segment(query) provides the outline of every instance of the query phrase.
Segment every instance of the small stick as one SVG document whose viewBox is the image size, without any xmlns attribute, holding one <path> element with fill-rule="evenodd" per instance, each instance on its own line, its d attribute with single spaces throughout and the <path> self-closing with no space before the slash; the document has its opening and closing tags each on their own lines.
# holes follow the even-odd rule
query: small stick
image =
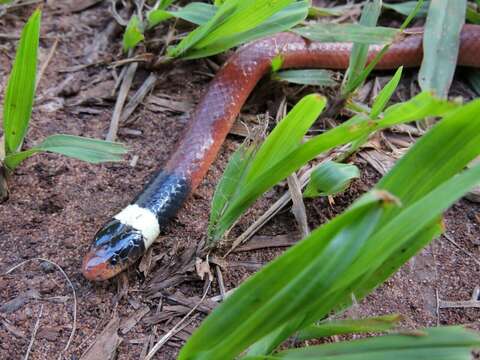
<svg viewBox="0 0 480 360">
<path fill-rule="evenodd" d="M 42 304 L 40 309 L 38 317 L 33 329 L 32 336 L 25 355 L 24 360 L 28 360 L 29 355 L 33 346 L 35 340 L 36 334 L 38 330 L 40 322 L 43 312 L 43 304 Z"/>
<path fill-rule="evenodd" d="M 217 264 L 216 266 L 215 264 L 215 269 L 219 287 L 221 299 L 222 301 L 225 299 L 226 293 L 224 284 L 223 277 L 220 266 Z"/>
<path fill-rule="evenodd" d="M 106 140 L 111 141 L 115 141 L 117 134 L 118 128 L 123 107 L 132 84 L 138 65 L 138 63 L 131 63 L 128 67 L 119 92 L 115 106 Z"/>
</svg>

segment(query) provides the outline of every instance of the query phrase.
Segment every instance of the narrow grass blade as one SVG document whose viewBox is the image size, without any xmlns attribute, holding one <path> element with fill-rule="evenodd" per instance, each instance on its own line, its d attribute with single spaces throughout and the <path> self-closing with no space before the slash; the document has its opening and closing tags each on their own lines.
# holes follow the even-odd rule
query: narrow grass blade
<svg viewBox="0 0 480 360">
<path fill-rule="evenodd" d="M 154 28 L 154 27 L 163 22 L 174 17 L 170 12 L 162 9 L 154 9 L 156 10 L 152 10 L 147 13 L 147 21 L 148 25 L 147 28 L 150 29 Z"/>
<path fill-rule="evenodd" d="M 324 321 L 319 324 L 312 325 L 301 330 L 298 335 L 298 340 L 306 340 L 331 336 L 338 335 L 380 332 L 384 332 L 393 329 L 401 319 L 401 315 L 396 314 L 353 320 L 340 320 Z"/>
<path fill-rule="evenodd" d="M 356 42 L 353 46 L 349 62 L 349 66 L 345 75 L 344 86 L 342 86 L 342 93 L 346 94 L 345 89 L 349 89 L 349 93 L 353 91 L 356 87 L 353 87 L 352 84 L 361 73 L 367 63 L 368 51 L 369 45 Z M 375 27 L 379 16 L 380 15 L 382 2 L 381 0 L 374 0 L 372 1 L 368 1 L 364 6 L 360 20 L 360 24 L 367 27 Z"/>
<path fill-rule="evenodd" d="M 209 56 L 226 51 L 231 48 L 257 39 L 275 34 L 279 32 L 286 31 L 306 18 L 309 4 L 308 0 L 297 1 L 286 7 L 272 16 L 268 19 L 256 27 L 243 32 L 238 33 L 228 36 L 221 37 L 208 45 L 203 47 L 197 47 L 192 49 L 182 56 L 184 59 L 194 59 Z"/>
<path fill-rule="evenodd" d="M 376 97 L 371 109 L 370 116 L 372 119 L 376 119 L 384 109 L 397 87 L 401 78 L 403 67 L 397 69 L 395 74 L 389 82 L 385 86 Z"/>
<path fill-rule="evenodd" d="M 329 24 L 317 24 L 293 29 L 292 31 L 300 35 L 313 41 L 326 42 L 354 42 L 360 44 L 384 44 L 393 41 L 398 32 L 398 29 L 385 27 L 374 27 L 357 24 Z"/>
<path fill-rule="evenodd" d="M 300 100 L 284 119 L 280 121 L 261 146 L 255 156 L 253 160 L 246 179 L 246 183 L 255 181 L 256 176 L 270 167 L 278 161 L 283 161 L 285 155 L 292 151 L 300 145 L 303 138 L 307 132 L 323 110 L 326 104 L 326 98 L 317 94 L 312 94 L 306 96 Z"/>
<path fill-rule="evenodd" d="M 206 23 L 213 18 L 217 10 L 215 6 L 205 3 L 196 2 L 192 2 L 181 8 L 176 11 L 171 11 L 169 12 L 171 15 L 181 19 L 198 25 L 202 25 Z"/>
<path fill-rule="evenodd" d="M 313 69 L 308 69 L 306 70 L 290 70 L 280 71 L 273 74 L 273 79 L 292 83 L 304 85 L 323 86 L 333 86 L 338 83 L 333 79 L 333 72 L 327 70 Z"/>
<path fill-rule="evenodd" d="M 81 160 L 92 163 L 97 163 L 114 161 L 118 161 L 122 160 L 122 155 L 126 153 L 127 149 L 122 144 L 70 135 L 65 135 L 60 134 L 50 136 L 44 140 L 41 144 L 31 150 L 49 151 L 57 153 Z"/>
<path fill-rule="evenodd" d="M 19 164 L 28 158 L 36 153 L 40 152 L 41 150 L 33 149 L 31 149 L 27 150 L 13 153 L 5 157 L 4 164 L 9 171 L 13 171 Z"/>
<path fill-rule="evenodd" d="M 421 67 L 419 73 L 419 82 L 422 89 L 431 91 L 443 98 L 447 96 L 453 77 L 456 67 L 459 48 L 460 34 L 463 25 L 465 21 L 466 7 L 467 0 L 435 0 L 430 3 L 429 11 L 426 22 L 423 41 L 424 47 L 424 55 Z"/>
<path fill-rule="evenodd" d="M 136 47 L 138 43 L 144 40 L 144 37 L 142 29 L 142 25 L 139 19 L 135 14 L 130 19 L 125 31 L 123 38 L 123 49 L 125 52 Z"/>
<path fill-rule="evenodd" d="M 450 360 L 470 360 L 472 349 L 480 346 L 480 338 L 479 334 L 461 327 L 452 326 L 426 329 L 414 332 L 410 335 L 406 334 L 398 335 L 389 335 L 357 340 L 333 343 L 288 350 L 266 357 L 247 357 L 248 360 L 272 359 L 307 359 L 338 360 L 360 360 L 364 359 L 375 360 L 423 360 L 427 359 Z"/>
<path fill-rule="evenodd" d="M 15 59 L 8 83 L 5 95 L 3 114 L 5 145 L 5 153 L 7 156 L 18 151 L 21 147 L 29 125 L 34 100 L 36 77 L 37 55 L 41 17 L 41 11 L 37 9 L 29 19 L 22 32 Z"/>
<path fill-rule="evenodd" d="M 304 195 L 306 197 L 312 197 L 333 195 L 343 191 L 348 187 L 352 180 L 360 176 L 360 171 L 355 165 L 338 163 L 331 161 L 319 165 L 312 173 L 310 182 L 305 190 Z"/>
</svg>

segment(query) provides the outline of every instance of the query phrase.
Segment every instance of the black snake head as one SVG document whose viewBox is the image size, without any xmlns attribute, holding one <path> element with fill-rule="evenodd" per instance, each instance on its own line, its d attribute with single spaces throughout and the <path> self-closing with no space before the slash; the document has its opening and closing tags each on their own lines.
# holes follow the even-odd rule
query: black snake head
<svg viewBox="0 0 480 360">
<path fill-rule="evenodd" d="M 89 280 L 100 281 L 110 279 L 138 260 L 145 253 L 145 239 L 141 232 L 129 225 L 127 225 L 116 219 L 112 219 L 97 233 L 89 251 L 84 258 L 82 268 L 83 275 Z"/>
</svg>

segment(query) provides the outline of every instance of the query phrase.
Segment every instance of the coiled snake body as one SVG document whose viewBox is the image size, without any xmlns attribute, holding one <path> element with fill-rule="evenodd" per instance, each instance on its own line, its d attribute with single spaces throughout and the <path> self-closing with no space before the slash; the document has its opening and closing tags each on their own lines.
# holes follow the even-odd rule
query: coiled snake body
<svg viewBox="0 0 480 360">
<path fill-rule="evenodd" d="M 105 280 L 114 276 L 139 259 L 160 233 L 162 227 L 175 215 L 192 191 L 198 186 L 217 154 L 235 119 L 245 101 L 261 77 L 270 70 L 273 58 L 280 57 L 282 61 L 282 68 L 314 68 L 347 69 L 352 45 L 348 43 L 326 43 L 312 42 L 292 33 L 281 33 L 274 36 L 258 40 L 239 49 L 224 65 L 210 84 L 194 112 L 189 127 L 165 166 L 156 173 L 152 179 L 134 201 L 111 219 L 96 235 L 88 253 L 84 258 L 82 270 L 85 277 L 91 280 Z M 423 56 L 422 41 L 423 29 L 410 29 L 411 34 L 394 43 L 376 66 L 377 69 L 394 69 L 402 65 L 408 67 L 420 66 Z M 480 26 L 472 25 L 465 25 L 462 30 L 458 61 L 458 65 L 480 67 Z M 370 60 L 377 54 L 381 47 L 373 44 L 368 51 Z"/>
</svg>

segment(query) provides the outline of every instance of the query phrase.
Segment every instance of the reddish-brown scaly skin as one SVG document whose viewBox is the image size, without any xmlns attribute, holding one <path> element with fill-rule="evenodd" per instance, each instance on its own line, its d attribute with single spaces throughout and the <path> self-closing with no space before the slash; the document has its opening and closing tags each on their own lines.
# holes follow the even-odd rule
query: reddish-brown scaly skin
<svg viewBox="0 0 480 360">
<path fill-rule="evenodd" d="M 175 214 L 188 196 L 199 184 L 216 156 L 236 117 L 247 98 L 261 77 L 269 71 L 273 59 L 279 56 L 282 60 L 282 68 L 314 68 L 347 69 L 352 45 L 347 43 L 322 43 L 312 42 L 292 33 L 281 33 L 274 36 L 256 41 L 241 48 L 228 60 L 210 84 L 194 112 L 188 129 L 167 164 L 160 170 L 137 198 L 135 204 L 150 211 L 155 214 L 161 226 Z M 146 249 L 142 243 L 142 235 L 130 227 L 120 224 L 118 220 L 113 220 L 98 232 L 90 251 L 84 259 L 83 273 L 90 280 L 104 280 L 113 276 L 135 261 Z M 376 69 L 394 69 L 400 66 L 412 67 L 420 65 L 423 55 L 422 45 L 423 29 L 410 29 L 403 37 L 393 44 L 377 65 Z M 462 31 L 458 60 L 458 65 L 480 67 L 480 26 L 465 25 Z M 377 54 L 382 46 L 372 45 L 369 52 L 369 61 Z"/>
</svg>

